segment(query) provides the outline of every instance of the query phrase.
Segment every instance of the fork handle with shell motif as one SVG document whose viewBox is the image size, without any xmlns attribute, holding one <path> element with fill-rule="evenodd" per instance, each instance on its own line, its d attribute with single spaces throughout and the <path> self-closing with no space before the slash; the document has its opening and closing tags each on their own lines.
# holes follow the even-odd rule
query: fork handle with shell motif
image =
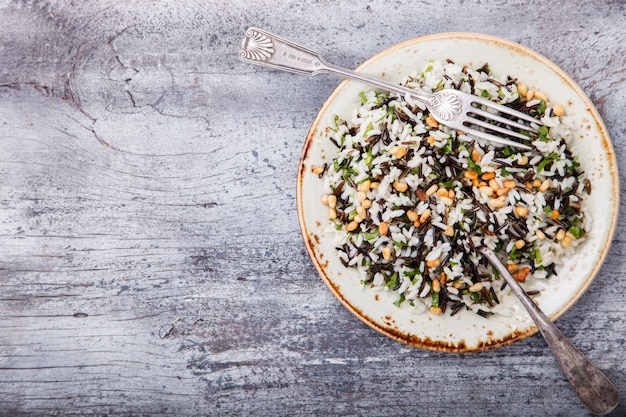
<svg viewBox="0 0 626 417">
<path fill-rule="evenodd" d="M 411 89 L 376 78 L 365 76 L 359 73 L 326 62 L 319 53 L 258 28 L 251 27 L 247 30 L 245 36 L 240 45 L 240 58 L 245 62 L 303 75 L 312 76 L 323 73 L 333 73 L 381 88 L 385 90 L 403 95 L 408 94 L 420 101 L 427 106 L 435 95 L 417 90 Z"/>
</svg>

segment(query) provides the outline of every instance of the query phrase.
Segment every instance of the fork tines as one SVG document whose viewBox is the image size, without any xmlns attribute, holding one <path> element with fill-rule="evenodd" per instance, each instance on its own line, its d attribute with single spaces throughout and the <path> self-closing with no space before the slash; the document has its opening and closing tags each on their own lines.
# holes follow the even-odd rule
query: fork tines
<svg viewBox="0 0 626 417">
<path fill-rule="evenodd" d="M 480 97 L 472 97 L 472 108 L 466 112 L 471 119 L 471 123 L 492 132 L 497 133 L 527 141 L 533 139 L 529 134 L 537 134 L 537 127 L 543 123 L 531 116 L 515 110 L 511 108 Z M 520 133 L 520 131 L 528 132 L 528 134 Z M 497 112 L 496 114 L 489 109 Z M 484 108 L 478 107 L 483 106 Z"/>
</svg>

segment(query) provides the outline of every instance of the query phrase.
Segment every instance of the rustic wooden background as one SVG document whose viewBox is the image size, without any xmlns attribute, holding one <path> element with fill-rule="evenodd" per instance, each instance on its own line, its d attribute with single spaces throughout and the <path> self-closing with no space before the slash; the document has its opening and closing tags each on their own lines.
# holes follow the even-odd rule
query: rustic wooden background
<svg viewBox="0 0 626 417">
<path fill-rule="evenodd" d="M 237 0 L 134 1 L 100 0 L 92 1 L 0 1 L 0 415 L 214 415 L 587 416 L 539 335 L 496 351 L 462 355 L 422 351 L 391 340 L 365 326 L 342 307 L 315 273 L 301 239 L 295 205 L 296 169 L 303 140 L 315 114 L 339 80 L 329 76 L 308 78 L 241 64 L 236 51 L 245 29 L 253 24 L 317 48 L 331 61 L 351 68 L 385 48 L 412 37 L 443 31 L 472 31 L 498 35 L 531 47 L 559 64 L 589 93 L 610 130 L 622 171 L 626 171 L 626 3 L 622 1 L 503 1 L 471 0 L 368 2 Z M 558 321 L 558 326 L 614 380 L 623 397 L 626 393 L 625 225 L 620 221 L 609 258 L 588 293 Z M 623 403 L 613 415 L 626 415 Z"/>
</svg>

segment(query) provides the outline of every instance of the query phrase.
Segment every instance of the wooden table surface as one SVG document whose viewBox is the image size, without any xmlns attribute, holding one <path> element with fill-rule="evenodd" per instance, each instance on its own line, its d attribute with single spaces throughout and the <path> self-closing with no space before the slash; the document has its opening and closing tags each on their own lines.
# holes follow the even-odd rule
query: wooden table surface
<svg viewBox="0 0 626 417">
<path fill-rule="evenodd" d="M 390 45 L 416 36 L 449 31 L 483 32 L 514 40 L 543 54 L 567 71 L 591 97 L 609 128 L 621 170 L 626 172 L 626 2 L 620 1 L 565 0 L 516 2 L 478 0 L 333 2 L 329 1 L 141 1 L 101 0 L 93 1 L 2 1 L 0 14 L 0 415 L 161 415 L 588 416 L 563 377 L 543 339 L 537 335 L 502 349 L 473 354 L 454 354 L 425 351 L 391 340 L 366 326 L 343 307 L 318 276 L 305 250 L 297 219 L 295 193 L 298 158 L 310 123 L 339 80 L 331 76 L 305 77 L 245 65 L 238 59 L 238 45 L 247 26 L 258 26 L 317 48 L 331 61 L 351 68 Z M 586 294 L 556 324 L 615 382 L 624 397 L 626 393 L 625 225 L 620 220 L 608 259 Z M 612 415 L 626 415 L 623 403 Z"/>
</svg>

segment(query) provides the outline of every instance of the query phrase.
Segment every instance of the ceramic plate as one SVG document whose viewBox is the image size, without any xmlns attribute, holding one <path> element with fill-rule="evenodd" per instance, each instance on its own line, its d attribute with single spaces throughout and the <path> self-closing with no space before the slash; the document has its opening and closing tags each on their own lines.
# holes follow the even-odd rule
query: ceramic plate
<svg viewBox="0 0 626 417">
<path fill-rule="evenodd" d="M 577 84 L 555 64 L 536 52 L 510 41 L 486 35 L 469 33 L 444 33 L 410 40 L 387 49 L 363 63 L 356 71 L 398 82 L 404 76 L 421 69 L 431 60 L 447 60 L 477 68 L 487 62 L 495 75 L 510 75 L 547 94 L 551 102 L 564 104 L 568 115 L 576 118 L 578 130 L 572 148 L 579 156 L 582 169 L 587 173 L 593 188 L 587 207 L 593 222 L 593 229 L 586 241 L 577 247 L 577 256 L 567 261 L 560 274 L 548 281 L 540 295 L 534 298 L 553 321 L 571 307 L 587 288 L 597 274 L 607 254 L 616 225 L 619 203 L 619 188 L 617 166 L 611 140 L 602 119 L 590 100 Z M 383 292 L 376 292 L 370 288 L 361 288 L 357 272 L 343 266 L 334 247 L 327 207 L 322 205 L 323 182 L 310 169 L 333 159 L 336 149 L 328 139 L 327 132 L 337 114 L 348 121 L 359 101 L 359 92 L 372 89 L 355 81 L 343 81 L 327 99 L 313 123 L 306 139 L 299 166 L 297 190 L 297 204 L 301 230 L 310 256 L 321 277 L 339 300 L 354 314 L 373 328 L 397 340 L 426 349 L 456 352 L 476 351 L 504 346 L 534 334 L 538 329 L 513 294 L 500 301 L 510 304 L 510 314 L 492 316 L 487 318 L 465 311 L 452 317 L 447 314 L 435 316 L 429 313 L 415 313 L 409 308 L 396 307 L 393 303 L 398 296 Z"/>
</svg>

